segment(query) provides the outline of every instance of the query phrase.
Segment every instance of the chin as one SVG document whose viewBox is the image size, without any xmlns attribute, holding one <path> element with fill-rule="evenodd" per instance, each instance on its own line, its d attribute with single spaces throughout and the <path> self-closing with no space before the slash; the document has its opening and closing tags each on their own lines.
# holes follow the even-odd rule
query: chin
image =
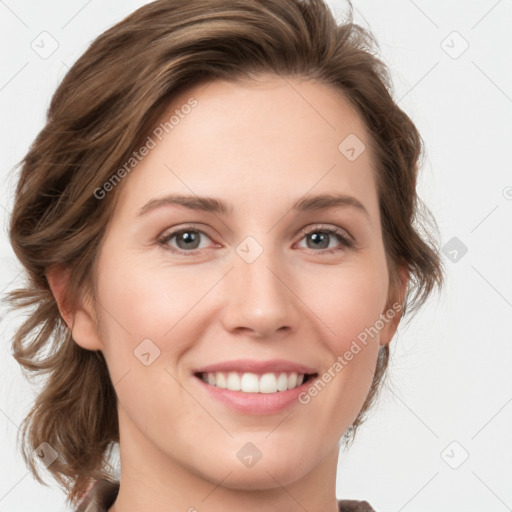
<svg viewBox="0 0 512 512">
<path fill-rule="evenodd" d="M 209 480 L 218 482 L 226 477 L 222 482 L 223 487 L 242 490 L 268 490 L 291 484 L 299 480 L 310 472 L 319 461 L 308 458 L 308 454 L 298 451 L 296 445 L 286 448 L 281 445 L 273 445 L 267 441 L 267 445 L 261 448 L 261 453 L 257 452 L 255 447 L 248 445 L 244 442 L 236 442 L 237 446 L 234 457 L 226 455 L 233 449 L 229 447 L 219 447 L 216 453 L 210 453 L 211 459 L 203 462 L 207 465 L 198 468 L 203 476 Z M 254 456 L 253 460 L 248 459 L 244 465 L 244 454 L 250 454 Z M 246 446 L 245 450 L 240 448 Z"/>
<path fill-rule="evenodd" d="M 251 468 L 239 467 L 231 467 L 225 474 L 231 471 L 228 477 L 222 482 L 222 486 L 226 488 L 240 490 L 251 490 L 258 491 L 274 489 L 291 484 L 301 479 L 304 475 L 297 467 L 293 467 L 289 460 L 282 463 L 276 463 L 279 461 L 269 461 L 266 465 L 261 461 L 255 466 Z M 212 475 L 214 481 L 218 481 L 218 474 L 215 470 Z"/>
</svg>

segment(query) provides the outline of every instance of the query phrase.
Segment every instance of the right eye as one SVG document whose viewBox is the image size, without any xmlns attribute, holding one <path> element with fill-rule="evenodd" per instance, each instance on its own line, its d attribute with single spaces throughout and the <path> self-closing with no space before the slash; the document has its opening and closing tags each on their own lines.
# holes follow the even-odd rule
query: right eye
<svg viewBox="0 0 512 512">
<path fill-rule="evenodd" d="M 159 239 L 158 242 L 163 248 L 177 254 L 188 255 L 194 255 L 199 250 L 206 247 L 200 247 L 201 243 L 201 237 L 203 236 L 210 239 L 208 235 L 202 231 L 192 227 L 185 227 L 168 233 Z M 175 238 L 175 247 L 170 243 Z"/>
</svg>

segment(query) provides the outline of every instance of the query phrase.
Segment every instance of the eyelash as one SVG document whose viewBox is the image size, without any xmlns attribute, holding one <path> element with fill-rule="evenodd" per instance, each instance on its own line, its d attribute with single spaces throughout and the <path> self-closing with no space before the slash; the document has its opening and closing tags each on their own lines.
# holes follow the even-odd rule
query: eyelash
<svg viewBox="0 0 512 512">
<path fill-rule="evenodd" d="M 355 242 L 347 237 L 344 231 L 338 228 L 326 227 L 321 225 L 317 225 L 307 230 L 302 230 L 303 238 L 313 233 L 321 233 L 336 236 L 342 245 L 342 248 L 325 249 L 317 251 L 313 249 L 313 252 L 317 252 L 321 255 L 328 255 L 347 249 L 354 248 Z M 203 234 L 210 238 L 205 232 L 200 230 L 193 226 L 186 226 L 170 233 L 158 239 L 157 243 L 165 250 L 185 256 L 193 256 L 202 249 L 196 249 L 189 251 L 179 250 L 172 248 L 167 243 L 176 236 L 186 232 L 194 232 Z"/>
</svg>

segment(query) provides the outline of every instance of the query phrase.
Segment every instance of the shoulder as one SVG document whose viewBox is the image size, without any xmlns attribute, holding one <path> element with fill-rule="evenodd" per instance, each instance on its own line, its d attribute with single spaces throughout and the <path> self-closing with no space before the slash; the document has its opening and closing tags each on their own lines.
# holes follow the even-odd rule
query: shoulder
<svg viewBox="0 0 512 512">
<path fill-rule="evenodd" d="M 100 479 L 94 482 L 78 504 L 75 512 L 107 512 L 114 502 L 117 496 L 119 489 L 119 481 L 115 480 L 112 481 L 104 479 Z"/>
<path fill-rule="evenodd" d="M 342 512 L 376 512 L 370 505 L 367 501 L 347 500 L 338 500 L 339 507 L 339 511 Z"/>
</svg>

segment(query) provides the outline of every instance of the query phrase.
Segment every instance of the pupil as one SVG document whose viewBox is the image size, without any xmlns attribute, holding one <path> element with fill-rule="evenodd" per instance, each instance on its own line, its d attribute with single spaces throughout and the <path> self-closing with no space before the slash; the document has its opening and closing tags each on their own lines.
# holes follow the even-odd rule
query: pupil
<svg viewBox="0 0 512 512">
<path fill-rule="evenodd" d="M 187 243 L 185 244 L 189 249 L 194 242 L 197 242 L 198 236 L 197 238 L 193 232 L 184 232 L 180 235 L 179 239 Z"/>
<path fill-rule="evenodd" d="M 316 247 L 326 248 L 328 245 L 328 241 L 327 244 L 325 243 L 327 240 L 327 234 L 325 233 L 312 233 L 311 236 L 312 241 L 320 241 L 320 244 L 316 244 Z"/>
</svg>

